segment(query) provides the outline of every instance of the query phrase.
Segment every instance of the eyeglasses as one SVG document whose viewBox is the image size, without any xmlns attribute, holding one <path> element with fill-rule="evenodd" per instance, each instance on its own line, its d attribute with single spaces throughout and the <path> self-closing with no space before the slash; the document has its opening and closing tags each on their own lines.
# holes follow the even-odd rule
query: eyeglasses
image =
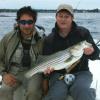
<svg viewBox="0 0 100 100">
<path fill-rule="evenodd" d="M 28 24 L 29 25 L 33 24 L 34 21 L 32 20 L 19 20 L 18 23 L 24 25 Z"/>
</svg>

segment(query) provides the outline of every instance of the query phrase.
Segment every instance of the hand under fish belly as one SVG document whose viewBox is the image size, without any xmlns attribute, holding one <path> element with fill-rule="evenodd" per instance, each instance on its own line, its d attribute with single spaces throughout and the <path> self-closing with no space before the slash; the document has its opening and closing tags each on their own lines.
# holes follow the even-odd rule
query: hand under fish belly
<svg viewBox="0 0 100 100">
<path fill-rule="evenodd" d="M 36 73 L 43 72 L 49 67 L 50 67 L 50 66 L 54 68 L 54 70 L 58 70 L 65 69 L 67 70 L 70 66 L 79 60 L 82 56 L 84 52 L 84 50 L 82 49 L 89 47 L 91 47 L 91 44 L 85 41 L 81 41 L 83 42 L 79 42 L 78 44 L 72 46 L 67 49 L 63 50 L 48 56 L 42 56 L 41 58 L 43 61 L 39 64 L 35 66 L 35 68 L 30 69 L 25 75 L 26 78 L 29 78 L 36 74 Z"/>
</svg>

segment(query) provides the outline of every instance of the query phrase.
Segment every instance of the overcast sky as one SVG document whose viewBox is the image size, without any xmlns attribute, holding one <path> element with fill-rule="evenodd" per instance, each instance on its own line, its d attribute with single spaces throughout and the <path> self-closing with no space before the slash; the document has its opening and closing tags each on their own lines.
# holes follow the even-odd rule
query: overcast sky
<svg viewBox="0 0 100 100">
<path fill-rule="evenodd" d="M 31 6 L 32 8 L 39 9 L 56 9 L 58 5 L 64 3 L 71 4 L 73 6 L 74 10 L 75 8 L 80 9 L 90 9 L 99 8 L 100 10 L 100 0 L 0 0 L 0 8 L 4 8 L 19 9 L 20 7 L 27 6 Z"/>
</svg>

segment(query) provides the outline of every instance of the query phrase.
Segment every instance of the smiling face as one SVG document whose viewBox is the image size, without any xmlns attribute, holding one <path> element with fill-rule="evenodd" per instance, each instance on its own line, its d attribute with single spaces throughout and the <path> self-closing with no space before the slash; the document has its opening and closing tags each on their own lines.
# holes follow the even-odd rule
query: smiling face
<svg viewBox="0 0 100 100">
<path fill-rule="evenodd" d="M 72 25 L 73 17 L 69 12 L 65 10 L 63 10 L 59 11 L 56 15 L 56 21 L 58 26 L 60 30 L 70 30 Z"/>
<path fill-rule="evenodd" d="M 18 24 L 21 31 L 22 36 L 26 36 L 25 35 L 27 36 L 32 34 L 33 33 L 34 25 L 35 24 L 32 16 L 31 16 L 27 14 L 23 14 L 18 21 Z"/>
</svg>

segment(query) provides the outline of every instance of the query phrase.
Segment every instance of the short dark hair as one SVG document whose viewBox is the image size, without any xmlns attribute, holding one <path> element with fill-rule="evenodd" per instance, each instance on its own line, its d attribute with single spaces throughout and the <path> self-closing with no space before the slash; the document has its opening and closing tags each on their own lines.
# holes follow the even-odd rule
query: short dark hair
<svg viewBox="0 0 100 100">
<path fill-rule="evenodd" d="M 34 22 L 36 22 L 37 18 L 37 13 L 35 9 L 33 9 L 29 6 L 25 6 L 21 8 L 17 11 L 17 16 L 16 21 L 18 21 L 23 14 L 27 14 L 33 17 Z"/>
</svg>

